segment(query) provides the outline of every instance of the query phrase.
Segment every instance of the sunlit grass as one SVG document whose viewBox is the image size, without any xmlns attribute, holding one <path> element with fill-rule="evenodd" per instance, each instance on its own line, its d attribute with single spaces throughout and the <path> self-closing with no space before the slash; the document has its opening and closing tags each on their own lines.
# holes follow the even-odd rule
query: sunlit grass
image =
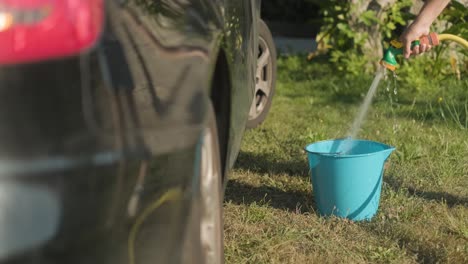
<svg viewBox="0 0 468 264">
<path fill-rule="evenodd" d="M 225 214 L 225 250 L 227 263 L 418 263 L 468 263 L 468 133 L 466 123 L 466 99 L 468 95 L 468 87 L 466 79 L 445 82 L 449 89 L 441 83 L 433 83 L 426 91 L 407 87 L 403 81 L 397 81 L 397 94 L 391 77 L 382 83 L 358 137 L 382 142 L 396 147 L 396 152 L 391 155 L 385 173 L 380 208 L 373 221 L 356 223 L 340 219 L 319 217 L 316 213 L 305 154 L 302 148 L 307 144 L 315 141 L 345 136 L 373 76 L 346 78 L 333 72 L 327 64 L 319 62 L 308 63 L 300 56 L 279 59 L 279 79 L 273 107 L 267 121 L 255 130 L 247 131 L 238 161 L 230 176 L 230 181 L 226 191 Z"/>
</svg>

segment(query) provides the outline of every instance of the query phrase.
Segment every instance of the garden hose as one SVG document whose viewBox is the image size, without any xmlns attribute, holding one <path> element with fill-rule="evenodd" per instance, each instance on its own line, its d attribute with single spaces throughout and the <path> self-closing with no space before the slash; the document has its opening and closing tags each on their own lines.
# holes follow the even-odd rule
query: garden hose
<svg viewBox="0 0 468 264">
<path fill-rule="evenodd" d="M 450 34 L 439 34 L 438 37 L 439 41 L 443 41 L 448 40 L 453 41 L 467 49 L 468 49 L 468 41 L 458 36 Z"/>
<path fill-rule="evenodd" d="M 441 41 L 445 41 L 448 40 L 453 41 L 464 47 L 468 49 L 468 41 L 458 36 L 450 34 L 444 34 L 438 35 L 432 31 L 429 35 L 423 36 L 418 40 L 411 42 L 411 48 L 417 45 L 423 44 L 427 44 L 433 46 L 439 45 Z M 391 40 L 389 48 L 385 50 L 384 55 L 380 62 L 381 65 L 392 71 L 395 71 L 398 65 L 396 58 L 397 55 L 403 54 L 403 43 L 397 40 Z"/>
</svg>

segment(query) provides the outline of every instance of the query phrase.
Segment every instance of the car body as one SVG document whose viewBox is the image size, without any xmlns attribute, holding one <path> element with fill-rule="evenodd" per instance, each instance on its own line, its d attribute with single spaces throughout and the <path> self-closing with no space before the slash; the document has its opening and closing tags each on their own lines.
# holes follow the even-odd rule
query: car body
<svg viewBox="0 0 468 264">
<path fill-rule="evenodd" d="M 186 262 L 195 263 L 204 262 L 197 252 L 185 257 L 188 243 L 199 244 L 187 237 L 189 221 L 198 193 L 202 138 L 210 111 L 215 115 L 222 181 L 225 185 L 227 172 L 233 165 L 239 150 L 253 97 L 257 52 L 257 22 L 260 18 L 260 1 L 240 0 L 5 0 L 0 2 L 0 187 L 0 263 L 171 263 Z"/>
</svg>

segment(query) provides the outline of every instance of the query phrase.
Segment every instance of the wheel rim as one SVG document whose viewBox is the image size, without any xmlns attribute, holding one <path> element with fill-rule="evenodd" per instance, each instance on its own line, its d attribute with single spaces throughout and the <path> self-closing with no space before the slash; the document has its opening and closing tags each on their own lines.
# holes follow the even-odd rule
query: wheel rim
<svg viewBox="0 0 468 264">
<path fill-rule="evenodd" d="M 266 106 L 268 102 L 271 93 L 272 75 L 273 71 L 271 53 L 269 48 L 265 40 L 261 36 L 259 39 L 259 53 L 257 61 L 257 66 L 255 80 L 255 90 L 253 102 L 249 114 L 249 119 L 251 120 L 255 119 L 262 113 Z"/>
<path fill-rule="evenodd" d="M 203 138 L 203 143 L 201 151 L 202 156 L 201 169 L 201 187 L 202 215 L 200 225 L 200 234 L 203 251 L 205 252 L 205 263 L 214 263 L 212 264 L 222 263 L 224 259 L 222 245 L 223 241 L 222 230 L 222 200 L 220 188 L 221 174 L 219 158 L 219 149 L 217 141 L 216 127 L 209 126 L 211 127 L 205 130 Z"/>
</svg>

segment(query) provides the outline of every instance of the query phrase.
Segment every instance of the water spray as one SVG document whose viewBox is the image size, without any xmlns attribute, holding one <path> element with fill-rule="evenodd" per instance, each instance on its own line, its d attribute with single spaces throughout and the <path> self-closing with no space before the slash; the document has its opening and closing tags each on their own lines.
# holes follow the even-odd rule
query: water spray
<svg viewBox="0 0 468 264">
<path fill-rule="evenodd" d="M 455 35 L 449 34 L 442 34 L 438 35 L 432 31 L 429 35 L 422 36 L 419 40 L 413 41 L 411 44 L 411 48 L 418 45 L 424 44 L 434 46 L 440 45 L 440 42 L 448 40 L 453 41 L 468 49 L 468 41 L 462 38 Z M 403 43 L 397 40 L 391 40 L 389 48 L 384 51 L 384 55 L 380 62 L 381 65 L 394 72 L 398 66 L 398 64 L 396 60 L 396 56 L 403 54 L 404 48 Z"/>
</svg>

